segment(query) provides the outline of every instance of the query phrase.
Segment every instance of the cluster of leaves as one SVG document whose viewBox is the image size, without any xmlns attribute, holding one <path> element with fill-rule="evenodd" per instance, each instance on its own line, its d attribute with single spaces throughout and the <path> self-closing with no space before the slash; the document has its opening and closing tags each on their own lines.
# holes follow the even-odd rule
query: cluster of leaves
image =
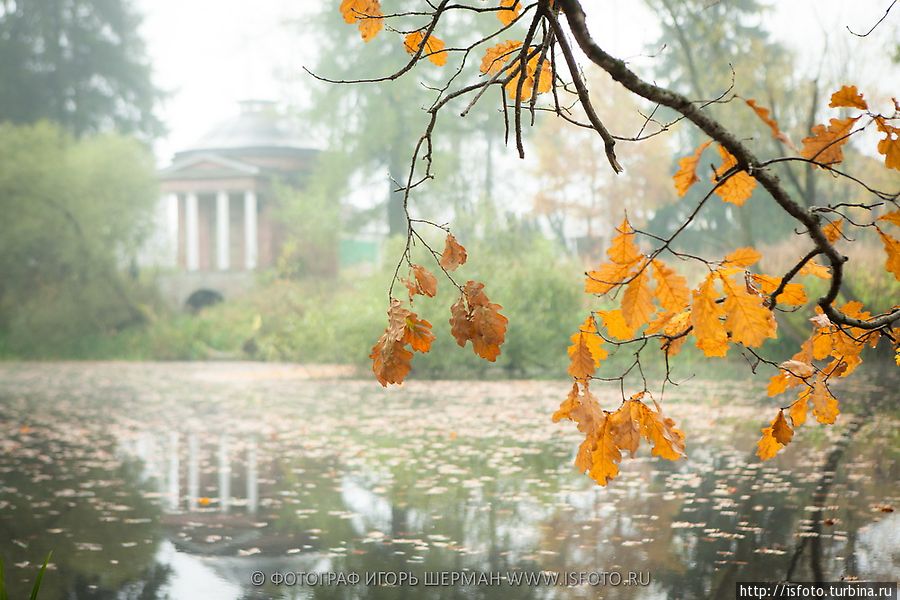
<svg viewBox="0 0 900 600">
<path fill-rule="evenodd" d="M 676 355 L 690 336 L 706 357 L 725 357 L 731 346 L 738 343 L 766 363 L 755 351 L 768 339 L 778 337 L 774 311 L 778 306 L 801 307 L 809 302 L 804 284 L 790 280 L 801 275 L 830 280 L 832 271 L 809 257 L 784 278 L 750 271 L 763 256 L 751 247 L 739 248 L 716 263 L 674 252 L 667 243 L 647 256 L 636 243 L 637 234 L 626 218 L 617 229 L 607 252 L 609 261 L 586 274 L 585 293 L 614 297 L 622 290 L 620 308 L 592 312 L 571 339 L 569 373 L 576 381 L 574 390 L 553 417 L 554 422 L 565 416 L 577 422 L 591 451 L 580 451 L 575 465 L 603 485 L 618 471 L 610 466 L 621 449 L 630 449 L 631 439 L 607 427 L 600 436 L 589 415 L 601 414 L 587 388 L 601 362 L 609 356 L 604 343 L 619 345 L 640 343 L 642 348 L 651 339 L 658 339 L 667 360 Z M 793 358 L 777 366 L 780 372 L 772 377 L 768 389 L 769 396 L 777 396 L 790 388 L 801 387 L 794 402 L 779 411 L 758 442 L 758 457 L 768 460 L 791 441 L 794 429 L 804 423 L 809 406 L 818 422 L 832 425 L 841 411 L 827 384 L 832 377 L 846 377 L 860 365 L 863 348 L 878 345 L 880 331 L 833 324 L 817 305 L 812 335 Z M 818 124 L 804 141 L 801 156 L 825 168 L 842 161 L 841 146 L 848 141 L 850 128 L 860 117 L 852 117 L 826 127 Z M 723 160 L 712 176 L 712 193 L 739 207 L 751 197 L 756 182 L 724 147 L 718 147 Z M 900 281 L 898 242 L 877 223 L 900 225 L 900 210 L 887 213 L 870 224 L 882 239 L 887 254 L 886 269 Z M 710 272 L 691 290 L 686 279 L 658 258 L 663 249 L 682 259 L 694 258 L 704 263 Z M 713 141 L 706 141 L 690 156 L 680 159 L 673 181 L 679 197 L 700 179 L 695 172 L 702 153 Z M 868 113 L 872 122 L 889 136 L 878 145 L 887 166 L 893 169 L 897 129 L 887 123 L 892 117 Z M 855 87 L 844 86 L 832 96 L 831 107 L 868 108 Z M 775 138 L 792 146 L 765 108 L 748 99 L 747 104 L 769 125 Z M 829 243 L 836 243 L 843 236 L 843 218 L 827 223 L 821 230 Z M 841 306 L 841 314 L 864 321 L 873 317 L 856 301 Z M 625 402 L 615 413 L 601 413 L 609 419 L 623 411 L 630 416 L 635 402 L 647 393 L 646 389 Z M 653 452 L 675 461 L 681 452 Z M 819 367 L 814 362 L 827 359 L 829 364 Z M 626 373 L 614 379 L 623 382 Z M 585 394 L 576 392 L 580 384 Z M 683 439 L 673 433 L 670 439 Z M 632 367 L 640 369 L 637 359 Z"/>
<path fill-rule="evenodd" d="M 495 0 L 490 7 L 436 2 L 425 14 L 431 18 L 426 26 L 400 35 L 411 60 L 405 67 L 375 82 L 401 77 L 423 58 L 443 67 L 450 52 L 462 53 L 459 69 L 452 74 L 429 110 L 431 120 L 415 149 L 404 193 L 404 208 L 411 190 L 431 177 L 432 134 L 438 111 L 449 101 L 468 93 L 474 97 L 460 115 L 464 116 L 491 85 L 501 86 L 503 114 L 508 131 L 512 120 L 519 155 L 523 157 L 521 109 L 528 100 L 533 120 L 538 94 L 553 92 L 548 111 L 567 122 L 599 134 L 612 171 L 622 171 L 614 150 L 616 140 L 639 141 L 662 132 L 684 117 L 711 137 L 680 162 L 672 181 L 680 198 L 701 179 L 696 172 L 705 151 L 714 144 L 722 162 L 711 173 L 711 188 L 668 239 L 634 229 L 626 217 L 617 229 L 607 253 L 609 260 L 586 274 L 585 292 L 617 301 L 616 309 L 591 311 L 571 340 L 569 374 L 574 380 L 572 390 L 552 418 L 574 420 L 584 437 L 575 465 L 603 486 L 616 476 L 623 451 L 634 453 L 642 436 L 650 442 L 654 454 L 673 461 L 685 456 L 685 438 L 651 395 L 639 359 L 650 341 L 658 342 L 667 366 L 663 390 L 671 381 L 668 364 L 690 338 L 706 357 L 725 357 L 735 345 L 761 363 L 779 369 L 768 389 L 773 396 L 798 386 L 797 400 L 780 410 L 760 439 L 758 455 L 766 460 L 791 441 L 794 429 L 804 421 L 809 406 L 819 423 L 833 423 L 841 410 L 829 387 L 830 378 L 847 376 L 862 362 L 861 351 L 883 339 L 898 343 L 892 329 L 900 318 L 900 305 L 874 316 L 857 301 L 835 307 L 846 259 L 834 247 L 841 239 L 850 240 L 844 228 L 875 229 L 886 249 L 886 270 L 900 280 L 900 242 L 884 228 L 900 220 L 896 194 L 882 192 L 837 169 L 849 138 L 873 126 L 882 137 L 876 146 L 887 168 L 900 170 L 900 104 L 894 99 L 893 114 L 872 111 L 855 86 L 844 86 L 832 95 L 830 105 L 845 114 L 813 128 L 797 147 L 781 129 L 769 110 L 752 99 L 744 100 L 789 154 L 762 162 L 736 136 L 702 110 L 707 106 L 640 79 L 625 63 L 607 54 L 591 36 L 580 0 Z M 760 185 L 783 211 L 804 227 L 815 246 L 781 277 L 753 269 L 763 256 L 752 247 L 740 248 L 715 261 L 676 250 L 672 244 L 714 194 L 737 209 L 750 200 Z M 597 114 L 559 16 L 565 16 L 572 37 L 588 59 L 637 96 L 680 113 L 679 119 L 663 126 L 649 115 L 638 136 L 627 138 L 610 134 Z M 792 161 L 854 181 L 879 200 L 875 202 L 804 208 L 791 199 L 772 172 L 774 164 Z M 461 347 L 470 340 L 477 355 L 493 361 L 505 336 L 506 320 L 483 293 L 483 284 L 471 281 L 459 288 L 461 296 L 451 309 L 451 332 Z M 413 350 L 428 351 L 420 332 L 431 328 L 391 296 L 388 329 L 372 351 L 373 367 L 381 384 L 401 382 L 408 372 Z M 802 277 L 828 280 L 828 291 L 817 300 L 813 334 L 793 359 L 779 364 L 761 357 L 759 348 L 778 335 L 777 310 L 795 311 L 810 303 Z M 468 47 L 451 48 L 434 35 L 443 14 L 458 9 L 494 12 L 502 26 Z M 486 48 L 480 63 L 480 82 L 450 90 L 472 50 L 504 33 L 529 11 L 531 23 L 523 40 L 508 39 Z M 381 31 L 383 16 L 378 0 L 342 0 L 341 11 L 346 21 L 358 23 L 364 41 Z M 423 240 L 415 229 L 407 211 L 409 230 L 404 258 L 411 268 L 406 283 L 411 296 L 434 294 L 436 281 L 424 268 L 409 261 L 411 240 Z M 596 372 L 608 357 L 607 346 L 637 345 L 633 363 L 616 377 L 601 377 Z M 605 411 L 590 390 L 592 380 L 619 382 L 622 400 L 616 411 Z M 664 252 L 682 261 L 696 261 L 706 268 L 705 276 L 693 284 L 661 258 Z M 885 206 L 887 214 L 866 223 L 845 209 L 871 210 Z M 449 279 L 454 263 L 443 260 L 454 253 L 450 235 L 440 262 Z M 639 377 L 644 387 L 628 398 L 624 387 L 628 377 Z M 556 52 L 561 53 L 571 82 L 564 81 L 556 69 Z M 576 115 L 558 99 L 567 93 L 584 111 Z M 646 254 L 636 240 L 640 234 L 658 245 Z M 427 164 L 425 176 L 414 178 L 419 157 Z M 644 134 L 644 127 L 651 122 L 661 126 L 658 132 Z M 512 98 L 513 120 L 509 116 L 507 98 Z"/>
<path fill-rule="evenodd" d="M 447 234 L 444 250 L 438 260 L 438 264 L 450 280 L 460 291 L 459 299 L 450 307 L 451 333 L 459 346 L 464 347 L 470 341 L 476 355 L 493 363 L 501 352 L 500 346 L 505 342 L 508 319 L 500 313 L 501 305 L 491 302 L 484 290 L 485 284 L 471 280 L 462 286 L 456 284 L 450 273 L 466 262 L 468 253 L 452 234 Z M 391 297 L 388 313 L 388 326 L 371 351 L 372 369 L 377 379 L 383 386 L 402 383 L 410 371 L 414 351 L 425 353 L 429 351 L 435 338 L 431 323 L 418 317 L 416 313 L 404 308 L 400 300 Z M 409 276 L 402 280 L 408 291 L 410 306 L 416 296 L 434 297 L 437 292 L 437 278 L 422 265 L 410 263 Z"/>
</svg>

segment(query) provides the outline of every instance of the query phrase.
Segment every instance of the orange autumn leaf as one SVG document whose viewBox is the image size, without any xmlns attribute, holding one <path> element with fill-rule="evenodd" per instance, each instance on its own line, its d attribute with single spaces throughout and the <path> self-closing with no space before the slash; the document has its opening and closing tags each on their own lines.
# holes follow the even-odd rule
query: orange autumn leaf
<svg viewBox="0 0 900 600">
<path fill-rule="evenodd" d="M 497 11 L 497 16 L 498 18 L 504 26 L 508 26 L 517 18 L 521 11 L 525 0 L 500 0 L 500 10 Z"/>
<path fill-rule="evenodd" d="M 612 262 L 621 265 L 630 265 L 642 258 L 642 254 L 634 241 L 635 233 L 627 219 L 624 219 L 620 226 L 615 229 L 619 234 L 613 237 L 610 247 L 607 251 L 608 256 Z"/>
<path fill-rule="evenodd" d="M 836 108 L 840 107 L 857 108 L 863 110 L 867 110 L 868 106 L 861 93 L 859 93 L 856 86 L 848 86 L 844 85 L 837 91 L 832 94 L 829 107 Z"/>
<path fill-rule="evenodd" d="M 803 306 L 808 300 L 803 284 L 798 283 L 788 283 L 776 299 L 776 303 L 794 306 Z M 781 283 L 781 278 L 760 274 L 754 274 L 752 277 L 753 281 L 757 283 L 764 294 L 771 295 L 778 287 Z"/>
<path fill-rule="evenodd" d="M 878 152 L 885 156 L 885 167 L 900 170 L 900 128 L 888 125 L 885 119 L 879 116 L 875 119 L 878 130 L 885 134 L 885 138 L 879 141 L 877 147 Z"/>
<path fill-rule="evenodd" d="M 762 258 L 762 255 L 752 247 L 743 247 L 735 250 L 726 256 L 722 262 L 722 266 L 731 266 L 748 267 L 757 262 Z"/>
<path fill-rule="evenodd" d="M 411 313 L 406 320 L 406 325 L 402 341 L 410 346 L 412 350 L 425 353 L 429 351 L 435 338 L 432 332 L 432 324 L 426 320 L 418 319 L 416 313 Z"/>
<path fill-rule="evenodd" d="M 884 250 L 887 256 L 885 267 L 888 272 L 892 273 L 897 280 L 900 281 L 900 240 L 897 239 L 881 230 L 880 228 L 876 228 L 884 246 Z"/>
<path fill-rule="evenodd" d="M 644 436 L 653 446 L 652 455 L 669 460 L 675 461 L 685 457 L 685 437 L 683 432 L 676 428 L 673 420 L 664 416 L 657 404 L 656 411 L 645 405 L 642 415 L 641 429 Z"/>
<path fill-rule="evenodd" d="M 622 340 L 631 339 L 634 335 L 634 329 L 628 325 L 621 309 L 615 309 L 607 311 L 598 311 L 597 314 L 600 317 L 610 336 Z"/>
<path fill-rule="evenodd" d="M 641 425 L 646 407 L 639 399 L 640 393 L 621 404 L 620 408 L 608 415 L 612 430 L 612 434 L 615 445 L 621 450 L 628 451 L 633 458 L 640 444 L 641 432 Z"/>
<path fill-rule="evenodd" d="M 691 186 L 700 179 L 696 174 L 696 169 L 702 153 L 712 143 L 711 140 L 703 143 L 698 147 L 692 155 L 678 159 L 679 169 L 673 177 L 674 184 L 679 197 L 683 197 Z"/>
<path fill-rule="evenodd" d="M 633 270 L 634 263 L 630 264 L 621 265 L 614 263 L 604 263 L 595 270 L 586 273 L 585 288 L 585 293 L 600 294 L 604 294 L 613 288 L 619 285 L 628 278 Z"/>
<path fill-rule="evenodd" d="M 821 124 L 815 125 L 811 131 L 812 135 L 802 140 L 803 146 L 800 153 L 803 158 L 827 165 L 839 164 L 843 159 L 842 146 L 847 142 L 853 125 L 859 117 L 843 119 L 831 119 L 828 127 Z"/>
<path fill-rule="evenodd" d="M 814 261 L 815 260 L 810 260 L 802 267 L 798 273 L 800 275 L 811 275 L 823 279 L 831 279 L 831 273 L 829 268 Z"/>
<path fill-rule="evenodd" d="M 822 231 L 828 241 L 832 243 L 836 242 L 841 237 L 842 233 L 843 219 L 839 219 L 829 223 L 822 227 Z"/>
<path fill-rule="evenodd" d="M 629 328 L 634 329 L 639 328 L 650 321 L 654 315 L 653 297 L 648 282 L 649 277 L 646 268 L 627 285 L 621 304 L 621 309 L 625 322 Z"/>
<path fill-rule="evenodd" d="M 453 271 L 466 262 L 467 258 L 467 254 L 466 250 L 462 245 L 458 243 L 456 239 L 453 235 L 448 233 L 445 243 L 445 247 L 442 254 L 439 262 L 441 267 L 448 271 Z"/>
<path fill-rule="evenodd" d="M 379 0 L 343 0 L 338 8 L 346 23 L 357 23 L 362 39 L 367 42 L 374 38 L 383 28 L 383 15 Z"/>
<path fill-rule="evenodd" d="M 826 384 L 822 374 L 820 374 L 816 380 L 812 390 L 807 389 L 802 391 L 800 397 L 809 399 L 813 409 L 813 414 L 819 423 L 826 424 L 834 424 L 840 412 L 838 400 L 831 393 Z"/>
<path fill-rule="evenodd" d="M 762 460 L 768 460 L 772 458 L 784 447 L 791 441 L 794 432 L 788 424 L 785 418 L 783 410 L 780 410 L 769 426 L 761 430 L 763 434 L 758 443 L 757 454 Z"/>
<path fill-rule="evenodd" d="M 790 408 L 789 413 L 794 428 L 798 427 L 805 423 L 807 415 L 808 402 L 804 399 L 793 402 Z"/>
<path fill-rule="evenodd" d="M 621 460 L 621 454 L 615 442 L 612 425 L 606 415 L 601 409 L 596 399 L 590 392 L 588 386 L 584 384 L 584 392 L 580 395 L 577 382 L 553 416 L 554 423 L 564 418 L 574 421 L 581 433 L 585 434 L 585 439 L 580 445 L 576 454 L 575 465 L 580 473 L 587 472 L 599 485 L 604 486 L 619 473 L 617 463 Z"/>
<path fill-rule="evenodd" d="M 448 58 L 448 53 L 444 50 L 445 46 L 445 42 L 431 34 L 424 43 L 425 47 L 422 51 L 422 56 L 427 58 L 434 64 L 438 66 L 444 66 Z M 412 55 L 417 53 L 422 46 L 425 39 L 425 31 L 419 30 L 407 35 L 404 40 L 404 46 L 407 52 Z"/>
<path fill-rule="evenodd" d="M 505 65 L 510 59 L 517 49 L 522 46 L 522 42 L 514 40 L 507 40 L 487 49 L 481 61 L 480 69 L 483 74 L 494 75 L 502 71 Z"/>
<path fill-rule="evenodd" d="M 462 295 L 458 301 L 451 306 L 451 333 L 459 346 L 464 347 L 467 341 L 471 341 L 475 354 L 493 363 L 501 352 L 500 346 L 504 343 L 508 323 L 508 319 L 499 312 L 502 308 L 499 304 L 491 303 L 484 291 L 484 284 L 469 280 L 464 287 Z"/>
<path fill-rule="evenodd" d="M 608 354 L 603 347 L 603 340 L 598 334 L 593 316 L 588 316 L 576 333 L 570 337 L 572 344 L 568 349 L 568 353 L 571 358 L 571 363 L 568 373 L 577 379 L 584 379 L 593 373 L 596 367 L 600 365 L 601 361 L 606 359 Z"/>
<path fill-rule="evenodd" d="M 662 307 L 668 311 L 677 312 L 684 308 L 690 302 L 690 291 L 687 284 L 687 280 L 658 259 L 653 259 L 651 263 L 656 286 L 654 290 L 654 295 Z"/>
<path fill-rule="evenodd" d="M 411 275 L 404 282 L 409 291 L 410 299 L 416 295 L 423 295 L 429 297 L 434 297 L 437 292 L 437 280 L 435 276 L 424 267 L 415 263 L 411 269 Z"/>
<path fill-rule="evenodd" d="M 427 321 L 419 319 L 416 313 L 402 307 L 398 300 L 392 299 L 388 314 L 388 327 L 373 347 L 369 356 L 373 363 L 372 368 L 377 380 L 385 387 L 390 383 L 398 384 L 402 382 L 411 369 L 412 352 L 405 348 L 408 344 L 413 351 L 428 352 L 435 337 L 431 331 L 432 325 Z"/>
<path fill-rule="evenodd" d="M 514 99 L 518 98 L 521 102 L 529 100 L 535 92 L 539 94 L 549 92 L 552 88 L 552 70 L 550 60 L 546 57 L 542 60 L 539 54 L 529 59 L 526 65 L 524 82 L 520 72 L 515 74 L 505 86 L 506 92 Z M 520 81 L 522 81 L 521 90 L 519 88 Z"/>
<path fill-rule="evenodd" d="M 896 210 L 887 213 L 878 218 L 877 221 L 884 221 L 900 227 L 900 210 Z"/>
<path fill-rule="evenodd" d="M 725 295 L 724 309 L 726 314 L 725 323 L 725 328 L 731 335 L 732 341 L 744 344 L 749 347 L 758 347 L 768 338 L 776 337 L 774 319 L 771 313 L 763 304 L 763 299 L 759 295 L 750 293 L 744 283 L 737 284 L 728 277 L 720 275 Z"/>
<path fill-rule="evenodd" d="M 780 130 L 778 123 L 770 115 L 770 109 L 757 104 L 754 99 L 745 99 L 745 102 L 766 125 L 770 128 L 773 138 L 782 142 L 791 148 L 794 148 L 793 144 L 786 134 Z"/>
<path fill-rule="evenodd" d="M 724 309 L 722 305 L 717 303 L 718 297 L 715 286 L 715 279 L 710 274 L 697 289 L 692 292 L 691 321 L 697 347 L 701 349 L 706 356 L 724 357 L 728 349 L 727 333 L 721 319 L 724 315 Z"/>
<path fill-rule="evenodd" d="M 716 188 L 715 192 L 725 202 L 741 206 L 751 197 L 756 185 L 756 180 L 748 174 L 744 169 L 731 175 Z M 725 148 L 720 145 L 717 147 L 723 159 L 722 163 L 716 170 L 713 179 L 714 183 L 721 181 L 725 174 L 737 164 L 737 159 Z"/>
</svg>

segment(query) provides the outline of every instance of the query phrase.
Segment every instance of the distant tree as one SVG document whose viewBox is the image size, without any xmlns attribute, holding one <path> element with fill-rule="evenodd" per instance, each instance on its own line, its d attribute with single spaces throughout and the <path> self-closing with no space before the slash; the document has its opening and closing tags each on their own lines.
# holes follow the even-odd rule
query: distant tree
<svg viewBox="0 0 900 600">
<path fill-rule="evenodd" d="M 160 94 L 153 84 L 143 41 L 138 34 L 140 19 L 128 0 L 0 0 L 0 119 L 17 123 L 32 123 L 42 119 L 54 120 L 76 135 L 112 129 L 151 137 L 161 132 L 162 126 L 153 111 Z"/>
<path fill-rule="evenodd" d="M 112 331 L 144 320 L 146 312 L 136 299 L 135 282 L 126 274 L 132 258 L 141 247 L 152 227 L 152 212 L 158 197 L 152 155 L 133 138 L 110 134 L 77 139 L 46 121 L 33 125 L 0 124 L 0 266 L 0 345 L 17 354 L 52 354 L 73 349 L 61 346 L 93 334 Z"/>
</svg>

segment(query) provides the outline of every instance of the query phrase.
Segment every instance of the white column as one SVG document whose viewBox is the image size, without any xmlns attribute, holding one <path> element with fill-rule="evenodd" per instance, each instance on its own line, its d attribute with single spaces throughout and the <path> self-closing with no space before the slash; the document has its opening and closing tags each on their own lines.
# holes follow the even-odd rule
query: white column
<svg viewBox="0 0 900 600">
<path fill-rule="evenodd" d="M 223 191 L 218 191 L 216 198 L 216 228 L 217 266 L 219 270 L 229 270 L 230 251 L 229 228 L 230 230 L 229 209 L 229 197 L 227 192 Z"/>
<path fill-rule="evenodd" d="M 249 190 L 244 193 L 244 229 L 245 269 L 250 270 L 255 269 L 257 265 L 258 248 L 257 231 L 257 199 L 255 191 Z"/>
<path fill-rule="evenodd" d="M 198 199 L 196 193 L 191 192 L 186 195 L 185 202 L 185 221 L 186 233 L 185 237 L 186 245 L 186 266 L 188 271 L 196 271 L 199 267 L 199 233 L 198 210 Z"/>
<path fill-rule="evenodd" d="M 167 195 L 165 200 L 166 230 L 167 236 L 166 243 L 168 244 L 167 249 L 167 267 L 177 267 L 178 263 L 179 227 L 179 197 L 177 193 L 172 193 Z"/>
</svg>

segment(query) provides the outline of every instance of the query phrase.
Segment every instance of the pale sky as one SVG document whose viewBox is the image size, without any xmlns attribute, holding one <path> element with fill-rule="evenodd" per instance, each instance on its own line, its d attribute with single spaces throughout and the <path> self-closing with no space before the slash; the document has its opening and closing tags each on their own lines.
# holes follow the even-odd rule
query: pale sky
<svg viewBox="0 0 900 600">
<path fill-rule="evenodd" d="M 315 40 L 303 39 L 284 24 L 302 19 L 321 2 L 332 2 L 337 10 L 338 0 L 239 0 L 134 0 L 145 19 L 143 29 L 157 84 L 171 94 L 159 113 L 170 132 L 156 147 L 158 162 L 166 164 L 174 151 L 192 143 L 219 121 L 235 114 L 239 100 L 251 98 L 301 101 L 309 77 L 300 68 L 309 63 Z M 888 61 L 891 45 L 900 34 L 900 10 L 897 6 L 869 38 L 857 38 L 846 31 L 845 25 L 858 32 L 866 32 L 884 13 L 891 0 L 776 0 L 768 25 L 776 37 L 800 53 L 800 67 L 809 74 L 817 68 L 824 49 L 832 56 L 826 78 L 843 79 L 865 88 L 866 84 L 880 80 L 882 89 L 894 87 L 900 79 L 900 71 Z M 641 3 L 634 0 L 602 1 L 602 16 L 597 8 L 589 15 L 598 40 L 614 55 L 637 60 L 658 34 L 656 25 Z M 840 73 L 847 57 L 859 58 L 852 74 Z M 590 0 L 587 9 L 600 1 Z"/>
</svg>

